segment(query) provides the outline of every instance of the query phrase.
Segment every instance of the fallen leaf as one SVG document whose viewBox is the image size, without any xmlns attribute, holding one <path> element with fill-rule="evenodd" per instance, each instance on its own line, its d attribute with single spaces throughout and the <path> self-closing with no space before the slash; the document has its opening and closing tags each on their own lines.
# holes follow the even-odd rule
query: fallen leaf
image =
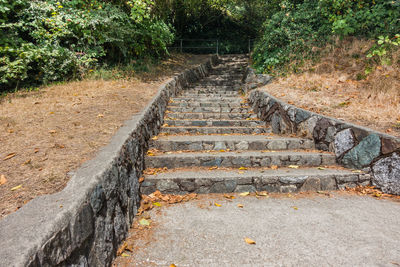
<svg viewBox="0 0 400 267">
<path fill-rule="evenodd" d="M 360 170 L 354 170 L 351 172 L 356 173 L 362 173 L 362 171 Z"/>
<path fill-rule="evenodd" d="M 153 205 L 160 207 L 161 207 L 161 204 L 158 202 L 154 202 Z"/>
<path fill-rule="evenodd" d="M 253 240 L 249 238 L 246 238 L 244 239 L 247 244 L 250 244 L 253 245 L 257 243 Z"/>
<path fill-rule="evenodd" d="M 7 155 L 3 160 L 4 161 L 8 160 L 16 156 L 16 153 L 11 153 Z"/>
<path fill-rule="evenodd" d="M 244 208 L 245 207 L 241 204 L 236 205 L 240 208 Z"/>
<path fill-rule="evenodd" d="M 228 199 L 234 199 L 236 198 L 232 195 L 224 194 L 224 197 Z"/>
<path fill-rule="evenodd" d="M 35 148 L 34 151 L 34 153 L 38 153 L 39 152 L 39 148 Z"/>
<path fill-rule="evenodd" d="M 293 169 L 297 169 L 300 167 L 297 165 L 290 165 L 288 167 Z"/>
<path fill-rule="evenodd" d="M 147 153 L 148 156 L 155 156 L 155 154 L 149 151 Z"/>
<path fill-rule="evenodd" d="M 143 220 L 142 218 L 139 222 L 139 224 L 145 226 L 149 226 L 150 225 L 150 221 L 143 218 Z"/>
<path fill-rule="evenodd" d="M 174 264 L 172 264 L 168 267 L 176 267 L 176 265 Z"/>
<path fill-rule="evenodd" d="M 102 114 L 98 114 L 97 117 L 99 118 L 103 118 L 105 116 Z"/>
<path fill-rule="evenodd" d="M 316 168 L 319 170 L 325 170 L 325 168 L 321 167 Z"/>
<path fill-rule="evenodd" d="M 278 166 L 277 165 L 273 165 L 272 164 L 271 169 L 274 170 L 278 169 Z"/>
<path fill-rule="evenodd" d="M 220 150 L 218 151 L 220 152 L 224 152 L 226 151 L 222 149 Z"/>
<path fill-rule="evenodd" d="M 12 188 L 11 187 L 11 191 L 14 191 L 19 189 L 22 188 L 22 185 L 17 185 L 19 186 L 16 186 Z"/>
<path fill-rule="evenodd" d="M 244 167 L 240 167 L 239 170 L 248 170 L 248 168 Z"/>
<path fill-rule="evenodd" d="M 214 170 L 218 169 L 218 166 L 212 166 L 214 167 L 210 167 L 209 170 Z"/>
<path fill-rule="evenodd" d="M 7 178 L 6 180 L 5 175 L 1 175 L 0 178 L 0 186 L 6 183 L 7 182 Z"/>
<path fill-rule="evenodd" d="M 122 253 L 121 256 L 124 257 L 130 257 L 130 255 L 126 253 Z"/>
<path fill-rule="evenodd" d="M 158 140 L 158 138 L 159 137 L 155 136 L 150 139 L 154 140 Z"/>
<path fill-rule="evenodd" d="M 260 192 L 256 192 L 256 195 L 259 196 L 268 196 L 268 192 L 266 191 L 262 191 Z"/>
<path fill-rule="evenodd" d="M 51 134 L 55 134 L 56 132 L 56 130 L 50 130 L 49 133 Z"/>
<path fill-rule="evenodd" d="M 141 183 L 145 180 L 144 177 L 140 177 L 139 179 L 139 183 Z"/>
<path fill-rule="evenodd" d="M 298 207 L 295 206 L 291 207 L 295 210 L 298 210 Z"/>
<path fill-rule="evenodd" d="M 246 196 L 250 195 L 250 192 L 244 192 L 239 194 L 241 196 Z"/>
<path fill-rule="evenodd" d="M 383 194 L 379 192 L 375 192 L 374 195 L 376 197 L 381 197 L 382 195 Z"/>
<path fill-rule="evenodd" d="M 214 204 L 215 206 L 219 207 L 223 206 L 221 204 L 215 203 Z"/>
</svg>

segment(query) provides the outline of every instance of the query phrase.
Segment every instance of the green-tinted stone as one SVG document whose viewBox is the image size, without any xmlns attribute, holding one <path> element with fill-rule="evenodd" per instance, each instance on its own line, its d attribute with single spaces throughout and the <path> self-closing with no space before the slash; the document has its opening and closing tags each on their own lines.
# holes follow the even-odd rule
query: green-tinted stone
<svg viewBox="0 0 400 267">
<path fill-rule="evenodd" d="M 369 165 L 374 159 L 380 155 L 381 145 L 379 136 L 375 134 L 371 134 L 365 138 L 356 146 L 352 149 L 343 157 L 342 162 L 346 167 L 360 169 L 365 166 Z"/>
</svg>

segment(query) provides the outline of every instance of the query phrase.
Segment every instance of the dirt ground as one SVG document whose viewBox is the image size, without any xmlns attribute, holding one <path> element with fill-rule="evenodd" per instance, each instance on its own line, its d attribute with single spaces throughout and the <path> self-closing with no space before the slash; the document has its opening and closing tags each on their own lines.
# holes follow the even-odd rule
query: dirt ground
<svg viewBox="0 0 400 267">
<path fill-rule="evenodd" d="M 0 109 L 0 218 L 17 210 L 32 199 L 43 194 L 50 194 L 62 190 L 68 181 L 68 173 L 94 157 L 99 148 L 107 144 L 116 131 L 133 115 L 141 111 L 156 93 L 161 84 L 186 68 L 206 61 L 210 56 L 173 55 L 146 73 L 138 74 L 131 78 L 115 80 L 89 79 L 40 88 L 38 91 L 9 94 L 1 99 Z"/>
<path fill-rule="evenodd" d="M 306 71 L 297 74 L 293 74 L 275 79 L 272 83 L 262 88 L 274 96 L 296 106 L 315 112 L 361 125 L 392 135 L 400 137 L 400 49 L 393 52 L 391 65 L 375 66 L 369 75 L 365 77 L 365 70 L 369 63 L 365 60 L 368 49 L 374 44 L 370 41 L 366 41 L 350 39 L 342 41 L 335 47 L 326 49 L 325 54 L 319 62 L 315 64 L 310 62 L 305 64 Z"/>
</svg>

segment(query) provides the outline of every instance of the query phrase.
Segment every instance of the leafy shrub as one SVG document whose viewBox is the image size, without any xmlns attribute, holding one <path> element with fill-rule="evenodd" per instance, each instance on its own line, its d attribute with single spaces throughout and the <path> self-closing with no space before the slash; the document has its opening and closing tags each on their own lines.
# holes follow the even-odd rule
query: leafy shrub
<svg viewBox="0 0 400 267">
<path fill-rule="evenodd" d="M 262 38 L 258 41 L 253 55 L 255 66 L 259 72 L 273 72 L 277 69 L 282 70 L 286 69 L 287 63 L 294 60 L 300 62 L 304 59 L 314 55 L 312 47 L 323 46 L 328 41 L 337 36 L 343 37 L 348 36 L 354 36 L 364 38 L 376 38 L 379 36 L 394 36 L 400 28 L 400 1 L 376 0 L 308 0 L 301 1 L 290 0 L 281 3 L 281 10 L 267 19 L 264 25 Z"/>
<path fill-rule="evenodd" d="M 2 34 L 0 38 L 0 89 L 3 90 L 19 86 L 23 84 L 37 84 L 77 77 L 97 64 L 105 62 L 109 64 L 127 62 L 133 59 L 147 56 L 160 57 L 167 52 L 166 47 L 173 39 L 173 35 L 168 25 L 161 21 L 151 17 L 148 9 L 142 8 L 151 2 L 136 1 L 133 3 L 122 3 L 116 4 L 106 1 L 85 1 L 81 0 L 67 1 L 48 1 L 0 0 L 0 18 Z M 136 8 L 139 3 L 142 9 Z"/>
</svg>

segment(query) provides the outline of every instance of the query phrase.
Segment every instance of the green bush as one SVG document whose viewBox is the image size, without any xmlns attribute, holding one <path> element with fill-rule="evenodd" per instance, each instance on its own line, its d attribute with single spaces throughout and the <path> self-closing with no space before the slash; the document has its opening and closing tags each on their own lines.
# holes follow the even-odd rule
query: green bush
<svg viewBox="0 0 400 267">
<path fill-rule="evenodd" d="M 167 52 L 166 47 L 173 39 L 173 35 L 168 25 L 162 21 L 150 16 L 148 9 L 150 2 L 138 1 L 118 4 L 105 1 L 85 1 L 81 0 L 67 1 L 50 1 L 0 0 L 0 18 L 2 34 L 0 38 L 0 89 L 4 90 L 25 85 L 33 85 L 71 78 L 79 77 L 89 69 L 100 63 L 116 64 L 147 56 L 154 57 L 160 57 Z"/>
<path fill-rule="evenodd" d="M 280 11 L 276 13 L 267 19 L 264 25 L 263 34 L 256 46 L 253 57 L 255 66 L 259 72 L 273 72 L 276 70 L 285 71 L 289 62 L 299 62 L 314 55 L 311 48 L 325 45 L 327 41 L 331 40 L 336 36 L 344 37 L 348 36 L 375 39 L 379 36 L 395 36 L 400 28 L 400 1 L 376 0 L 307 0 L 301 1 L 291 0 L 282 2 Z"/>
</svg>

